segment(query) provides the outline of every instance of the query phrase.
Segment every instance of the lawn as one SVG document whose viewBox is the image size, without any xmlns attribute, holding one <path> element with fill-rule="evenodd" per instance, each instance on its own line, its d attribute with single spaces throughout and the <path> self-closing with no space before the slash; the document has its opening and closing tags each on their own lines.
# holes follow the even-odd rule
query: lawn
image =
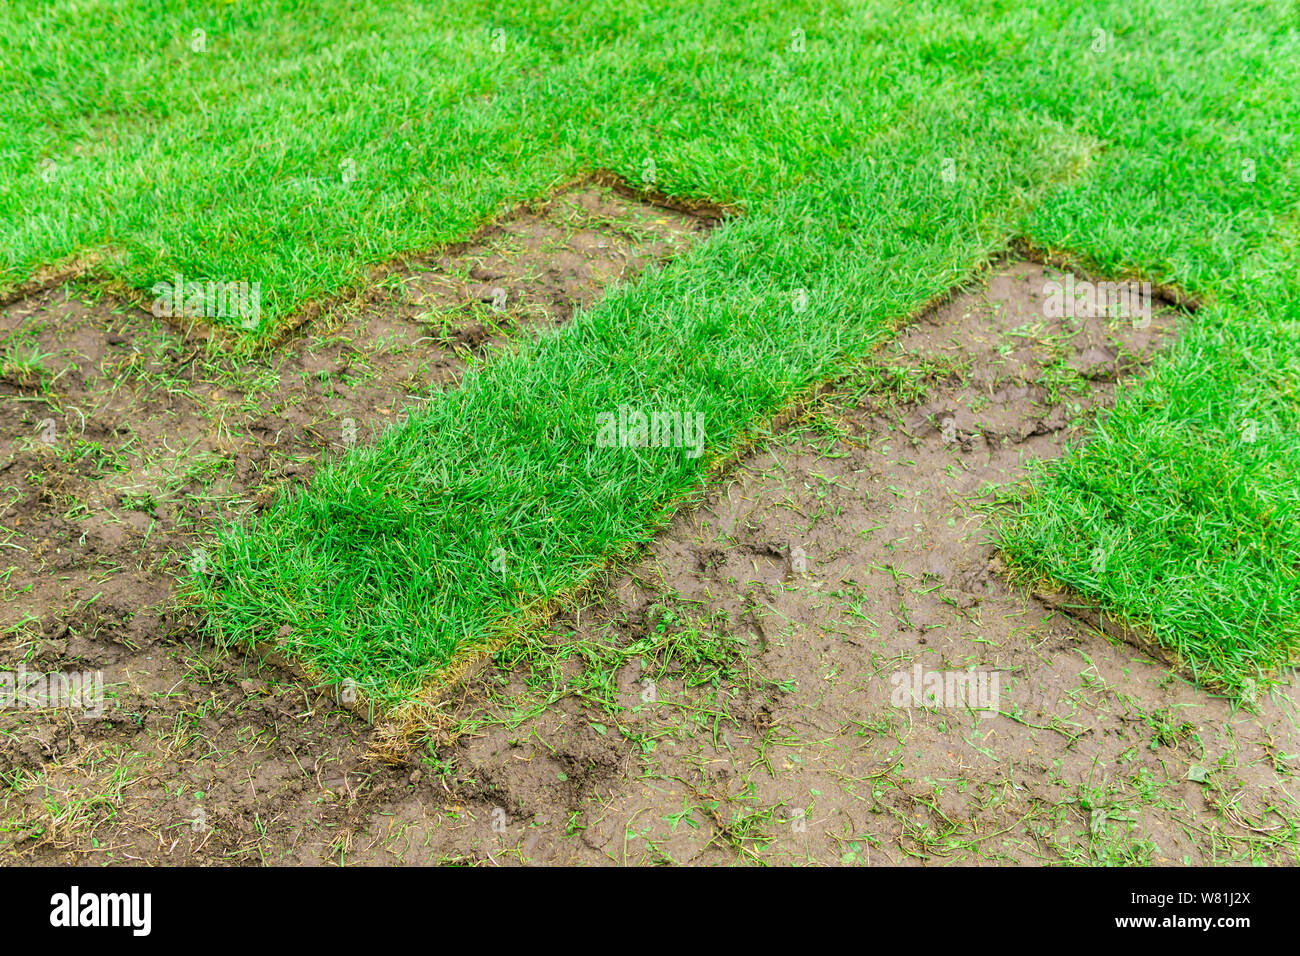
<svg viewBox="0 0 1300 956">
<path fill-rule="evenodd" d="M 1300 37 L 1293 5 L 1264 3 L 576 4 L 218 2 L 14 2 L 1 11 L 0 297 L 11 298 L 66 273 L 149 307 L 155 284 L 173 277 L 258 284 L 262 309 L 254 321 L 225 322 L 218 347 L 263 356 L 304 310 L 366 287 L 376 266 L 462 240 L 515 206 L 605 171 L 651 194 L 730 210 L 711 237 L 543 335 L 521 336 L 393 427 L 319 469 L 308 487 L 229 523 L 189 586 L 207 634 L 222 643 L 278 647 L 327 684 L 350 682 L 384 705 L 409 699 L 458 657 L 521 632 L 651 538 L 798 400 L 849 370 L 904 322 L 1008 250 L 1026 250 L 1104 277 L 1147 280 L 1199 305 L 1174 345 L 1065 459 L 1040 466 L 1000 533 L 1015 572 L 1040 587 L 1067 586 L 1146 632 L 1203 683 L 1250 693 L 1300 648 L 1300 223 L 1297 219 Z M 700 416 L 703 454 L 684 447 L 606 447 L 597 441 L 601 417 L 622 407 Z"/>
</svg>

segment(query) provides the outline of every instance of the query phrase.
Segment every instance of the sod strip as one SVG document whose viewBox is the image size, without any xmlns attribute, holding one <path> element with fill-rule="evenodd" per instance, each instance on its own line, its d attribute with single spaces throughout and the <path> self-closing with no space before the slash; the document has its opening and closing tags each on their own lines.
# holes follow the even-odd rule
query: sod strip
<svg viewBox="0 0 1300 956">
<path fill-rule="evenodd" d="M 953 120 L 940 113 L 923 133 L 911 126 L 838 170 L 837 180 L 792 194 L 766 217 L 730 222 L 697 250 L 575 319 L 573 325 L 506 354 L 369 447 L 321 471 L 305 494 L 284 497 L 253 524 L 227 532 L 212 575 L 197 581 L 209 631 L 220 641 L 274 646 L 334 682 L 350 681 L 380 704 L 407 696 L 461 648 L 489 639 L 502 620 L 580 584 L 610 557 L 648 539 L 716 461 L 745 440 L 748 430 L 862 353 L 897 321 L 951 287 L 991 253 L 1027 183 L 1047 181 L 1078 155 L 1068 140 L 1045 140 L 1037 124 L 1009 116 L 1000 131 L 1003 150 L 964 157 L 961 183 L 950 181 L 927 147 Z M 676 427 L 668 447 L 641 447 L 627 425 L 637 415 L 666 414 Z"/>
</svg>

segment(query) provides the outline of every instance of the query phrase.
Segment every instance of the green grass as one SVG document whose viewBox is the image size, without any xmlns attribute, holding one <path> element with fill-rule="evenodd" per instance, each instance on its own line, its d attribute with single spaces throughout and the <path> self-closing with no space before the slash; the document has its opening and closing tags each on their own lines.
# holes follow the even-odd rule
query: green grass
<svg viewBox="0 0 1300 956">
<path fill-rule="evenodd" d="M 513 6 L 270 2 L 21 2 L 1 11 L 0 294 L 19 288 L 50 263 L 94 259 L 97 278 L 141 294 L 170 275 L 261 283 L 265 315 L 254 336 L 269 336 L 299 306 L 363 283 L 370 265 L 462 238 L 509 206 L 597 168 L 641 182 L 653 159 L 655 188 L 744 210 L 694 251 L 618 291 L 565 328 L 520 344 L 369 446 L 323 469 L 303 494 L 283 497 L 257 521 L 230 528 L 199 592 L 214 637 L 280 643 L 331 681 L 353 680 L 379 699 L 399 699 L 466 645 L 489 639 L 652 533 L 779 410 L 818 381 L 839 373 L 893 327 L 1019 237 L 1101 273 L 1171 283 L 1208 302 L 1149 379 L 1126 393 L 1091 445 L 1039 473 L 1021 516 L 1003 530 L 1007 552 L 1023 570 L 1065 582 L 1146 626 L 1202 675 L 1237 688 L 1293 655 L 1300 637 L 1297 609 L 1297 380 L 1296 130 L 1300 130 L 1300 37 L 1294 5 L 1261 3 L 1103 3 L 571 4 L 532 0 Z M 596 417 L 623 404 L 701 414 L 706 452 L 596 447 Z M 1259 426 L 1248 448 L 1239 439 L 1246 418 Z M 194 28 L 206 30 L 205 52 L 190 48 Z M 791 307 L 798 288 L 809 291 L 806 312 Z"/>
</svg>

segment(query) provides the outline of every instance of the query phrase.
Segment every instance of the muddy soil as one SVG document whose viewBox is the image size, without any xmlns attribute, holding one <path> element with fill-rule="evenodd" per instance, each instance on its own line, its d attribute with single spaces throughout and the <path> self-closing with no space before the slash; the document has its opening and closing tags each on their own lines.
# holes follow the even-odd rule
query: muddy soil
<svg viewBox="0 0 1300 956">
<path fill-rule="evenodd" d="M 6 862 L 305 863 L 754 863 L 815 864 L 1296 862 L 1296 754 L 1300 752 L 1292 683 L 1247 710 L 1210 694 L 1150 655 L 1009 586 L 989 537 L 992 516 L 1033 459 L 1057 456 L 1176 330 L 1179 314 L 1161 309 L 1144 329 L 1123 318 L 1047 319 L 1043 267 L 1021 262 L 1000 267 L 985 285 L 920 318 L 773 442 L 731 471 L 698 508 L 677 517 L 635 566 L 594 591 L 586 605 L 501 653 L 447 704 L 454 729 L 419 744 L 402 767 L 366 759 L 372 730 L 282 673 L 205 649 L 167 617 L 163 562 L 220 507 L 309 472 L 340 412 L 323 391 L 311 421 L 261 409 L 246 421 L 279 415 L 274 446 L 241 480 L 228 450 L 203 496 L 187 485 L 131 525 L 99 497 L 124 545 L 100 531 L 82 540 L 54 481 L 27 488 L 9 465 L 2 482 L 24 492 L 2 518 L 11 540 L 54 567 L 10 572 L 7 594 L 46 613 L 12 609 L 6 656 L 33 669 L 102 667 L 118 698 L 104 721 L 58 711 L 5 715 L 0 849 Z M 55 414 L 50 404 L 23 407 L 25 428 Z M 119 422 L 89 401 L 105 437 L 111 444 Z M 974 673 L 984 693 L 967 693 L 951 678 Z M 93 479 L 72 463 L 65 478 L 75 490 Z M 160 405 L 189 400 L 154 388 Z M 946 677 L 953 691 L 927 696 Z"/>
</svg>

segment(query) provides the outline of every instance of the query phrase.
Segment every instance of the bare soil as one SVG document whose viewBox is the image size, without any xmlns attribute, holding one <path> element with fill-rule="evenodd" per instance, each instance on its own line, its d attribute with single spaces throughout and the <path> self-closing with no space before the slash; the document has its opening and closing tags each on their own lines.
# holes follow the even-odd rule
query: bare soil
<svg viewBox="0 0 1300 956">
<path fill-rule="evenodd" d="M 368 758 L 372 729 L 277 669 L 198 646 L 189 625 L 169 611 L 170 576 L 220 509 L 254 508 L 284 482 L 305 480 L 319 456 L 343 451 L 340 419 L 353 416 L 364 436 L 507 336 L 503 325 L 560 321 L 612 279 L 679 249 L 705 227 L 695 218 L 633 204 L 606 191 L 580 194 L 405 276 L 396 291 L 304 328 L 268 368 L 218 370 L 151 317 L 48 293 L 0 313 L 0 329 L 34 330 L 42 350 L 60 355 L 53 382 L 0 384 L 0 434 L 20 440 L 0 468 L 3 659 L 36 670 L 101 668 L 116 698 L 101 721 L 63 710 L 0 712 L 0 858 L 10 863 L 696 863 L 1295 863 L 1297 725 L 1289 688 L 1246 710 L 1197 687 L 1166 664 L 1008 585 L 989 536 L 991 519 L 1033 458 L 1056 457 L 1176 329 L 1179 313 L 1163 308 L 1146 329 L 1122 319 L 1045 319 L 1042 266 L 1014 263 L 914 323 L 660 534 L 642 558 L 578 608 L 501 653 L 446 704 L 454 730 L 423 742 L 400 767 Z M 915 669 L 1000 674 L 991 714 L 948 701 L 900 700 L 894 688 Z M 602 220 L 644 216 L 646 234 L 598 226 L 549 281 L 558 253 L 535 235 L 553 226 L 560 246 L 576 233 L 554 217 L 592 213 Z M 499 287 L 522 311 L 505 323 L 491 307 Z M 57 441 L 30 440 L 52 418 Z M 524 249 L 494 258 L 493 239 Z"/>
</svg>

